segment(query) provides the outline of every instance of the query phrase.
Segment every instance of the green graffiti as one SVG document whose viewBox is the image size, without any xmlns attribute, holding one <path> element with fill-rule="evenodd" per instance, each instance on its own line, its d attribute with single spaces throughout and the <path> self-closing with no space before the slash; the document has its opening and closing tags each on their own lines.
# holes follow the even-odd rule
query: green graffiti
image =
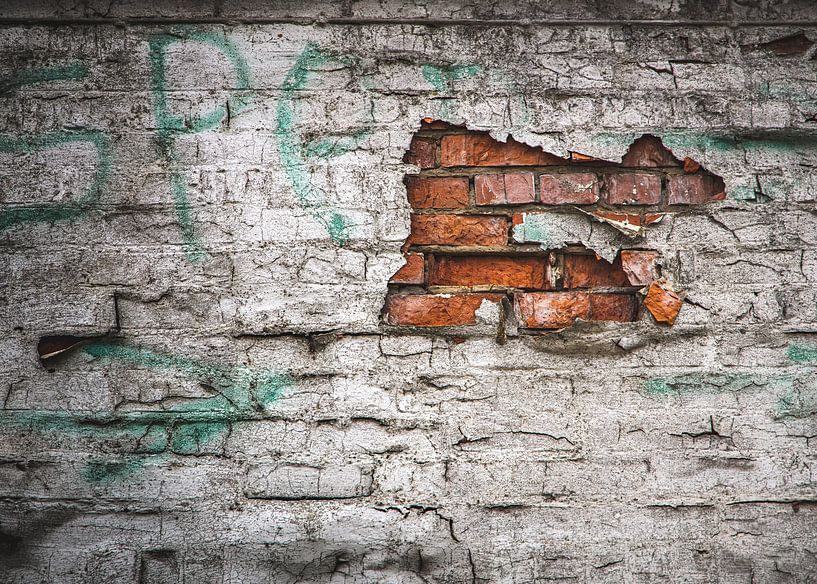
<svg viewBox="0 0 817 584">
<path fill-rule="evenodd" d="M 643 389 L 646 395 L 658 399 L 671 396 L 731 393 L 761 389 L 770 390 L 778 396 L 775 402 L 774 415 L 776 419 L 793 417 L 798 418 L 808 417 L 817 413 L 817 378 L 810 369 L 807 373 L 799 370 L 795 373 L 774 375 L 762 374 L 715 374 L 691 373 L 650 379 L 644 382 Z M 817 347 L 794 344 L 787 348 L 786 355 L 792 363 L 800 364 L 817 362 Z"/>
<path fill-rule="evenodd" d="M 211 363 L 176 355 L 161 353 L 135 346 L 97 341 L 85 347 L 82 352 L 95 358 L 120 362 L 147 369 L 175 373 L 198 382 L 215 393 L 212 397 L 188 399 L 160 409 L 120 410 L 106 412 L 51 410 L 5 411 L 0 413 L 0 423 L 25 427 L 41 433 L 59 433 L 100 440 L 110 440 L 120 445 L 130 445 L 130 455 L 154 456 L 170 452 L 180 455 L 206 454 L 211 446 L 224 440 L 228 434 L 232 423 L 260 417 L 270 410 L 271 406 L 294 381 L 288 374 L 273 370 L 259 369 L 241 365 L 232 366 Z M 87 481 L 102 482 L 125 475 L 141 467 L 140 458 L 131 458 L 127 463 L 103 461 L 90 463 L 83 473 Z"/>
<path fill-rule="evenodd" d="M 85 129 L 78 129 L 26 136 L 22 135 L 0 134 L 0 152 L 23 155 L 53 148 L 70 143 L 89 143 L 96 149 L 97 159 L 96 171 L 89 185 L 78 199 L 67 203 L 52 203 L 44 204 L 7 206 L 0 213 L 0 231 L 25 223 L 48 223 L 69 220 L 84 214 L 93 209 L 110 177 L 112 162 L 112 150 L 109 136 L 101 131 Z M 81 63 L 73 63 L 68 65 L 22 71 L 0 82 L 0 93 L 37 83 L 64 80 L 78 80 L 87 76 L 88 68 Z"/>
<path fill-rule="evenodd" d="M 295 99 L 306 87 L 313 71 L 332 62 L 348 66 L 357 66 L 355 58 L 346 56 L 332 57 L 313 44 L 308 44 L 293 64 L 280 88 L 282 93 L 276 109 L 276 124 L 279 154 L 284 171 L 301 205 L 319 222 L 324 225 L 333 241 L 342 246 L 348 239 L 349 221 L 337 211 L 326 208 L 325 193 L 313 184 L 309 164 L 310 159 L 327 159 L 339 156 L 357 148 L 371 133 L 372 120 L 366 121 L 365 128 L 349 136 L 339 136 L 316 139 L 303 143 L 295 127 L 297 114 Z M 362 88 L 368 90 L 366 83 L 361 83 Z"/>
<path fill-rule="evenodd" d="M 95 483 L 108 484 L 133 474 L 142 468 L 145 462 L 142 458 L 132 460 L 95 460 L 88 463 L 85 468 L 81 471 L 80 475 L 86 482 Z"/>
<path fill-rule="evenodd" d="M 760 389 L 772 384 L 776 387 L 789 387 L 791 380 L 786 377 L 782 377 L 771 379 L 762 375 L 740 374 L 707 374 L 692 373 L 651 379 L 645 382 L 643 387 L 645 392 L 652 397 L 675 395 L 711 393 L 730 393 Z"/>
<path fill-rule="evenodd" d="M 89 185 L 77 200 L 69 202 L 7 207 L 0 212 L 0 232 L 22 223 L 41 222 L 52 222 L 68 220 L 88 212 L 95 206 L 110 175 L 112 156 L 110 138 L 100 131 L 72 131 L 64 130 L 52 133 L 29 136 L 17 136 L 0 134 L 0 152 L 18 154 L 29 154 L 71 143 L 90 143 L 97 149 L 97 164 L 96 171 Z"/>
<path fill-rule="evenodd" d="M 226 119 L 242 112 L 249 106 L 251 84 L 249 67 L 245 58 L 234 43 L 222 35 L 183 29 L 174 30 L 172 34 L 162 34 L 152 37 L 149 43 L 157 148 L 170 173 L 170 186 L 176 217 L 181 233 L 183 245 L 190 261 L 197 262 L 204 258 L 206 254 L 194 228 L 194 218 L 189 199 L 186 175 L 179 163 L 175 146 L 179 135 L 200 133 L 217 127 Z M 202 115 L 188 119 L 171 113 L 168 101 L 167 80 L 167 51 L 170 46 L 182 42 L 198 42 L 214 47 L 226 57 L 232 66 L 235 77 L 234 85 L 225 103 Z"/>
<path fill-rule="evenodd" d="M 787 351 L 787 355 L 790 360 L 800 363 L 811 362 L 817 361 L 817 347 L 794 344 L 788 347 Z"/>
<path fill-rule="evenodd" d="M 439 67 L 432 65 L 423 65 L 422 70 L 424 78 L 438 91 L 444 91 L 449 90 L 452 82 L 458 80 L 469 78 L 474 76 L 480 72 L 481 68 L 479 65 L 454 65 L 447 67 Z"/>
<path fill-rule="evenodd" d="M 62 65 L 44 68 L 35 69 L 31 69 L 19 72 L 8 78 L 0 80 L 0 93 L 4 93 L 25 86 L 45 82 L 64 80 L 80 80 L 87 76 L 89 71 L 87 66 L 79 62 L 66 65 Z"/>
<path fill-rule="evenodd" d="M 447 67 L 440 67 L 428 64 L 422 67 L 422 73 L 427 82 L 438 92 L 451 92 L 454 81 L 470 78 L 478 74 L 481 70 L 480 65 L 454 65 Z M 454 99 L 445 99 L 441 101 L 438 117 L 445 120 L 452 118 L 451 105 Z"/>
</svg>

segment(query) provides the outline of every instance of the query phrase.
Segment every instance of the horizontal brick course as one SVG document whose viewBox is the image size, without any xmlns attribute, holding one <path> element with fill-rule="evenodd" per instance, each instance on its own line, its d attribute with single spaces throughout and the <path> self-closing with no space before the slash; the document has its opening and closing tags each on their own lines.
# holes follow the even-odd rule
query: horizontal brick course
<svg viewBox="0 0 817 584">
<path fill-rule="evenodd" d="M 386 322 L 391 325 L 410 326 L 452 326 L 471 325 L 476 323 L 476 312 L 484 301 L 499 304 L 504 296 L 496 294 L 464 293 L 462 294 L 397 294 L 388 296 L 386 303 Z"/>
<path fill-rule="evenodd" d="M 507 142 L 500 142 L 485 134 L 472 133 L 466 134 L 443 136 L 441 144 L 441 163 L 443 167 L 474 166 L 539 166 L 563 164 L 565 160 L 552 154 L 545 152 L 540 148 L 533 147 L 516 141 L 509 137 Z"/>
<path fill-rule="evenodd" d="M 507 243 L 508 237 L 508 221 L 505 217 L 483 216 L 453 215 L 412 215 L 410 243 L 417 245 L 503 245 Z"/>
<path fill-rule="evenodd" d="M 414 284 L 419 285 L 424 283 L 425 275 L 425 263 L 423 254 L 413 253 L 405 253 L 406 264 L 403 266 L 391 277 L 390 282 L 396 284 Z"/>
<path fill-rule="evenodd" d="M 569 254 L 564 257 L 563 264 L 563 286 L 568 289 L 577 288 L 610 287 L 622 287 L 631 285 L 627 276 L 618 260 L 612 263 L 592 255 Z"/>
<path fill-rule="evenodd" d="M 607 187 L 606 202 L 612 205 L 651 205 L 661 203 L 661 178 L 657 175 L 641 173 L 622 173 L 609 175 L 607 179 Z"/>
<path fill-rule="evenodd" d="M 471 286 L 488 285 L 528 289 L 544 289 L 546 285 L 546 263 L 543 257 L 512 257 L 492 255 L 473 256 L 443 256 L 435 258 L 430 264 L 428 286 Z"/>
<path fill-rule="evenodd" d="M 676 175 L 669 177 L 667 190 L 668 194 L 668 203 L 672 205 L 679 204 L 679 205 L 702 204 L 725 199 L 724 183 L 720 178 L 710 175 L 691 174 L 687 175 Z"/>
<path fill-rule="evenodd" d="M 559 174 L 544 174 L 540 176 L 540 202 L 544 204 L 593 204 L 599 200 L 599 183 L 596 175 L 589 173 L 563 173 Z"/>
<path fill-rule="evenodd" d="M 514 173 L 510 174 L 497 174 L 479 175 L 475 177 L 475 196 L 477 205 L 525 204 L 534 202 L 535 198 L 534 185 L 534 178 L 532 173 Z"/>
<path fill-rule="evenodd" d="M 467 177 L 430 177 L 408 176 L 406 180 L 406 185 L 409 202 L 415 208 L 421 208 L 454 209 L 467 207 L 469 202 L 469 183 Z"/>
</svg>

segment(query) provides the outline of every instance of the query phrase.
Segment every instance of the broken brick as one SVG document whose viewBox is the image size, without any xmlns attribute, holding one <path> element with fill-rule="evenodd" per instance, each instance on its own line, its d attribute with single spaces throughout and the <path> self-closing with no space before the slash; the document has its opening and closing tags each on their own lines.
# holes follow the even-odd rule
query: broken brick
<svg viewBox="0 0 817 584">
<path fill-rule="evenodd" d="M 702 204 L 714 201 L 722 200 L 726 198 L 724 183 L 722 179 L 713 175 L 691 174 L 693 175 L 675 175 L 668 178 L 668 201 L 670 205 L 678 204 L 682 205 L 695 204 Z"/>
<path fill-rule="evenodd" d="M 593 255 L 569 254 L 564 257 L 563 264 L 563 286 L 568 289 L 579 288 L 608 287 L 622 287 L 630 285 L 627 275 L 622 269 L 619 262 L 610 263 Z"/>
<path fill-rule="evenodd" d="M 656 263 L 658 257 L 658 253 L 654 251 L 624 250 L 620 252 L 620 263 L 623 270 L 626 274 L 630 284 L 636 286 L 645 286 L 658 278 Z"/>
<path fill-rule="evenodd" d="M 429 268 L 429 286 L 472 286 L 487 285 L 527 289 L 544 289 L 546 285 L 546 263 L 543 257 L 516 257 L 489 255 L 472 256 L 443 256 L 435 257 Z"/>
<path fill-rule="evenodd" d="M 637 304 L 634 294 L 604 294 L 594 293 L 589 295 L 589 320 L 598 321 L 606 321 L 629 322 L 634 320 Z"/>
<path fill-rule="evenodd" d="M 545 329 L 555 329 L 570 326 L 578 318 L 588 319 L 590 307 L 589 296 L 586 292 L 532 292 L 515 294 L 515 308 L 518 319 L 524 328 Z"/>
<path fill-rule="evenodd" d="M 544 151 L 540 148 L 518 142 L 511 137 L 504 143 L 494 139 L 487 134 L 478 133 L 443 136 L 441 146 L 441 162 L 443 167 L 470 166 L 538 166 L 564 164 L 565 160 L 559 157 Z"/>
<path fill-rule="evenodd" d="M 593 204 L 599 200 L 599 185 L 596 175 L 589 173 L 563 173 L 561 174 L 546 174 L 540 176 L 540 201 L 545 204 Z"/>
<path fill-rule="evenodd" d="M 399 284 L 416 284 L 420 285 L 424 283 L 425 270 L 424 255 L 417 253 L 409 253 L 404 256 L 406 260 L 406 264 L 401 267 L 390 279 L 390 283 Z"/>
<path fill-rule="evenodd" d="M 391 325 L 408 326 L 452 326 L 471 325 L 476 323 L 476 313 L 485 301 L 496 304 L 500 303 L 504 296 L 496 294 L 464 293 L 462 294 L 443 294 L 437 295 L 427 294 L 392 295 L 388 296 L 386 302 L 386 322 Z"/>
<path fill-rule="evenodd" d="M 415 136 L 413 137 L 409 148 L 404 157 L 404 162 L 410 164 L 416 165 L 422 169 L 430 169 L 436 167 L 436 151 L 437 147 L 435 139 Z"/>
<path fill-rule="evenodd" d="M 409 202 L 413 208 L 432 208 L 445 209 L 464 208 L 468 206 L 469 183 L 467 177 L 430 177 L 408 176 L 406 180 L 407 193 Z"/>
<path fill-rule="evenodd" d="M 644 306 L 653 316 L 657 322 L 664 323 L 671 326 L 675 321 L 683 303 L 683 297 L 674 291 L 671 285 L 665 280 L 659 280 L 652 283 L 649 288 L 648 292 L 644 301 Z"/>
<path fill-rule="evenodd" d="M 475 199 L 477 205 L 514 204 L 532 203 L 535 199 L 533 173 L 514 173 L 512 174 L 502 174 L 480 175 L 475 177 Z"/>
<path fill-rule="evenodd" d="M 616 205 L 620 204 L 627 205 L 647 205 L 660 203 L 661 197 L 661 179 L 658 175 L 639 173 L 623 173 L 621 174 L 614 174 L 607 177 L 607 203 Z"/>
<path fill-rule="evenodd" d="M 647 134 L 634 141 L 622 159 L 622 166 L 629 167 L 676 167 L 680 165 L 680 161 L 674 156 L 670 150 L 666 148 L 658 137 Z"/>
<path fill-rule="evenodd" d="M 504 217 L 489 216 L 447 215 L 411 215 L 411 228 L 410 243 L 417 245 L 506 245 L 508 238 L 508 220 Z"/>
</svg>

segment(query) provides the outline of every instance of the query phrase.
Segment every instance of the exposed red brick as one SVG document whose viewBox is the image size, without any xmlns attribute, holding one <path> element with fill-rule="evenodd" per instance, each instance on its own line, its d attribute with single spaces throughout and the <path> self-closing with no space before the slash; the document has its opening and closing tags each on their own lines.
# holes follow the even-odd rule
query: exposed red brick
<svg viewBox="0 0 817 584">
<path fill-rule="evenodd" d="M 656 321 L 670 325 L 674 324 L 683 303 L 682 296 L 675 292 L 669 283 L 665 281 L 659 280 L 651 284 L 644 302 L 644 306 L 652 314 Z"/>
<path fill-rule="evenodd" d="M 443 136 L 441 146 L 441 161 L 443 167 L 464 166 L 537 166 L 563 164 L 566 160 L 544 151 L 540 148 L 518 142 L 511 137 L 505 143 L 495 140 L 486 133 L 473 133 L 467 134 Z"/>
<path fill-rule="evenodd" d="M 507 244 L 508 222 L 505 217 L 484 216 L 448 215 L 411 215 L 411 228 L 410 243 L 420 245 L 503 245 Z"/>
<path fill-rule="evenodd" d="M 597 202 L 599 198 L 599 185 L 596 175 L 589 173 L 564 173 L 562 174 L 545 174 L 540 176 L 540 201 L 545 204 L 591 204 Z"/>
<path fill-rule="evenodd" d="M 665 147 L 660 139 L 651 135 L 645 135 L 633 142 L 622 160 L 622 165 L 626 167 L 671 167 L 680 165 L 680 161 Z"/>
<path fill-rule="evenodd" d="M 488 285 L 528 289 L 546 289 L 546 259 L 541 257 L 491 256 L 437 256 L 430 264 L 428 285 L 433 286 L 471 286 Z"/>
<path fill-rule="evenodd" d="M 527 328 L 543 328 L 550 329 L 563 328 L 571 325 L 578 318 L 588 319 L 590 310 L 589 295 L 583 292 L 531 292 L 533 293 L 515 293 L 515 308 L 518 320 Z"/>
<path fill-rule="evenodd" d="M 579 288 L 610 287 L 621 287 L 630 285 L 627 275 L 622 268 L 618 260 L 611 264 L 605 260 L 592 255 L 569 254 L 564 256 L 563 265 L 563 286 L 568 289 Z"/>
<path fill-rule="evenodd" d="M 415 208 L 436 208 L 443 209 L 464 208 L 468 206 L 468 196 L 469 186 L 467 177 L 432 177 L 406 176 L 406 184 L 409 203 Z"/>
<path fill-rule="evenodd" d="M 570 160 L 574 162 L 607 162 L 605 161 L 589 155 L 583 154 L 578 152 L 570 151 Z"/>
<path fill-rule="evenodd" d="M 470 325 L 476 323 L 476 312 L 484 301 L 500 303 L 504 296 L 495 294 L 465 293 L 461 294 L 427 295 L 422 294 L 400 295 L 389 295 L 386 300 L 386 322 L 391 325 L 412 326 L 451 326 Z"/>
<path fill-rule="evenodd" d="M 594 293 L 589 295 L 589 303 L 590 307 L 589 316 L 589 320 L 600 321 L 608 321 L 629 322 L 635 320 L 637 302 L 634 294 L 602 294 Z"/>
<path fill-rule="evenodd" d="M 403 160 L 405 163 L 417 165 L 422 169 L 428 169 L 436 167 L 436 140 L 432 138 L 414 136 L 412 139 L 409 149 L 406 153 Z"/>
<path fill-rule="evenodd" d="M 695 175 L 675 175 L 668 178 L 668 204 L 699 204 L 726 199 L 725 186 L 722 179 L 713 175 L 693 174 Z"/>
<path fill-rule="evenodd" d="M 477 205 L 516 204 L 532 203 L 535 199 L 534 188 L 534 179 L 532 173 L 515 173 L 511 174 L 500 174 L 480 175 L 475 177 L 475 193 Z"/>
<path fill-rule="evenodd" d="M 655 224 L 660 223 L 666 215 L 666 213 L 646 213 L 644 217 L 644 225 L 647 226 Z"/>
<path fill-rule="evenodd" d="M 630 284 L 636 286 L 643 286 L 649 284 L 658 278 L 656 263 L 658 257 L 658 253 L 653 251 L 623 250 L 620 254 L 620 261 L 622 269 L 626 274 Z"/>
<path fill-rule="evenodd" d="M 701 167 L 699 163 L 689 157 L 685 157 L 683 163 L 683 168 L 684 172 L 689 173 L 695 173 L 699 171 Z"/>
<path fill-rule="evenodd" d="M 646 205 L 659 203 L 661 198 L 661 181 L 660 176 L 641 173 L 629 173 L 625 174 L 615 174 L 607 177 L 607 202 L 614 205 L 625 204 Z"/>
<path fill-rule="evenodd" d="M 417 253 L 409 253 L 404 255 L 407 263 L 403 266 L 391 277 L 390 282 L 397 284 L 423 284 L 425 274 L 424 255 Z"/>
</svg>

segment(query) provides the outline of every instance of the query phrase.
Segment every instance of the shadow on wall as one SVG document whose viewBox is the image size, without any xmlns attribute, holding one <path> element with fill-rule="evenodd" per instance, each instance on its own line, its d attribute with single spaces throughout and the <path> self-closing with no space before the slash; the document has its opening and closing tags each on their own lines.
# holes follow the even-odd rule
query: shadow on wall
<svg viewBox="0 0 817 584">
<path fill-rule="evenodd" d="M 659 322 L 673 324 L 684 300 L 661 275 L 658 252 L 640 247 L 636 239 L 674 210 L 725 199 L 724 182 L 691 159 L 679 160 L 653 135 L 644 135 L 632 144 L 620 164 L 575 153 L 566 159 L 509 138 L 504 144 L 483 133 L 426 118 L 412 141 L 404 161 L 419 167 L 421 173 L 404 177 L 411 209 L 411 232 L 403 248 L 406 263 L 391 279 L 384 314 L 387 325 L 414 327 L 472 326 L 492 304 L 504 315 L 512 308 L 521 328 L 528 331 L 561 329 L 581 320 L 626 322 L 640 319 L 645 309 Z M 606 224 L 614 237 L 622 233 L 630 244 L 624 249 L 604 249 L 593 244 L 591 219 Z"/>
</svg>

